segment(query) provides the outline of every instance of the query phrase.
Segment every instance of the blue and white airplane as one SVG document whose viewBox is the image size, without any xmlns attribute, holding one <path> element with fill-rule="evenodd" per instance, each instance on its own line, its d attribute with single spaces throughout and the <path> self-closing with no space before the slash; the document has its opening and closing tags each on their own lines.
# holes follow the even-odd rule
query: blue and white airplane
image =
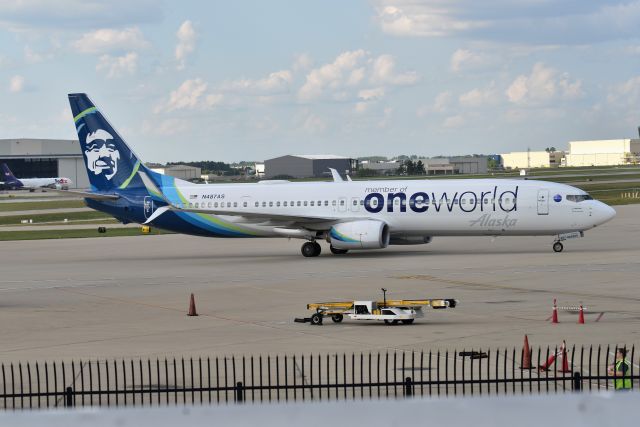
<svg viewBox="0 0 640 427">
<path fill-rule="evenodd" d="M 148 224 L 163 230 L 209 237 L 285 237 L 306 240 L 301 249 L 305 257 L 319 256 L 321 249 L 320 241 L 327 241 L 333 254 L 343 254 L 352 249 L 380 249 L 392 245 L 428 244 L 434 236 L 554 236 L 553 250 L 560 253 L 565 239 L 582 236 L 584 231 L 605 223 L 615 217 L 615 211 L 607 205 L 594 199 L 581 189 L 562 184 L 542 181 L 503 179 L 344 181 L 334 172 L 334 182 L 312 182 L 264 181 L 249 184 L 211 185 L 194 184 L 151 171 L 129 147 L 86 94 L 70 94 L 69 98 L 91 185 L 91 192 L 73 192 L 84 197 L 88 206 L 111 215 L 124 223 Z"/>
</svg>

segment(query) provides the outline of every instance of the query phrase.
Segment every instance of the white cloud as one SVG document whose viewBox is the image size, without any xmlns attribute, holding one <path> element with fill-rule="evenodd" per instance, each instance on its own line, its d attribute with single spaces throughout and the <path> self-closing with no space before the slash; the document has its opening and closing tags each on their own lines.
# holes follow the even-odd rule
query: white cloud
<svg viewBox="0 0 640 427">
<path fill-rule="evenodd" d="M 461 106 L 474 108 L 494 104 L 498 102 L 499 98 L 498 92 L 496 91 L 494 82 L 492 82 L 489 87 L 482 89 L 476 88 L 464 93 L 459 96 L 459 102 Z"/>
<path fill-rule="evenodd" d="M 25 78 L 23 76 L 19 75 L 15 75 L 10 79 L 9 86 L 9 92 L 14 93 L 18 93 L 23 91 L 25 82 Z"/>
<path fill-rule="evenodd" d="M 469 38 L 475 41 L 487 40 L 511 43 L 522 43 L 536 45 L 572 45 L 619 39 L 635 39 L 637 34 L 637 23 L 640 19 L 640 1 L 614 0 L 605 2 L 569 0 L 563 2 L 553 1 L 527 1 L 487 0 L 480 2 L 473 0 L 374 0 L 376 7 L 376 21 L 383 32 L 395 36 L 436 37 L 452 36 Z"/>
<path fill-rule="evenodd" d="M 344 52 L 337 56 L 334 61 L 311 70 L 307 73 L 305 82 L 298 92 L 298 100 L 308 102 L 322 98 L 326 98 L 343 102 L 357 99 L 360 90 L 367 89 L 362 87 L 367 82 L 374 85 L 384 91 L 386 87 L 415 84 L 418 80 L 417 72 L 397 72 L 395 60 L 391 55 L 384 54 L 374 58 L 369 52 L 361 49 L 353 51 Z"/>
<path fill-rule="evenodd" d="M 451 70 L 456 73 L 461 71 L 465 68 L 475 68 L 481 66 L 485 64 L 486 60 L 485 56 L 477 52 L 473 52 L 467 49 L 457 49 L 452 55 L 450 62 Z"/>
<path fill-rule="evenodd" d="M 365 89 L 361 90 L 358 94 L 358 98 L 364 101 L 368 101 L 379 100 L 384 96 L 385 92 L 384 88 L 378 87 L 379 88 Z"/>
<path fill-rule="evenodd" d="M 320 97 L 325 88 L 335 89 L 340 87 L 345 84 L 344 78 L 345 74 L 350 74 L 368 53 L 361 49 L 354 51 L 349 51 L 341 53 L 333 62 L 312 70 L 307 74 L 305 83 L 298 92 L 298 97 L 302 100 L 308 101 Z"/>
<path fill-rule="evenodd" d="M 86 33 L 79 39 L 71 44 L 78 52 L 92 54 L 103 53 L 117 51 L 129 51 L 143 49 L 150 45 L 144 38 L 139 28 L 134 27 L 121 30 L 113 29 L 101 29 Z"/>
<path fill-rule="evenodd" d="M 615 85 L 609 90 L 609 94 L 607 98 L 608 103 L 618 106 L 623 106 L 627 108 L 637 109 L 640 104 L 640 75 L 629 79 L 623 83 Z"/>
<path fill-rule="evenodd" d="M 221 90 L 241 92 L 246 93 L 263 94 L 280 93 L 288 91 L 293 80 L 293 76 L 290 70 L 282 70 L 280 71 L 272 72 L 265 78 L 253 80 L 251 79 L 240 79 L 223 83 L 221 87 Z"/>
<path fill-rule="evenodd" d="M 325 132 L 327 130 L 328 126 L 326 121 L 320 117 L 312 113 L 308 113 L 304 118 L 301 127 L 304 131 L 310 134 L 316 134 Z"/>
<path fill-rule="evenodd" d="M 36 52 L 29 47 L 31 46 L 25 46 L 24 51 L 24 57 L 26 62 L 30 64 L 34 64 L 42 62 L 47 60 L 51 60 L 54 56 L 53 52 L 48 52 L 44 53 Z"/>
<path fill-rule="evenodd" d="M 448 128 L 457 128 L 462 126 L 465 124 L 465 120 L 463 116 L 461 115 L 454 115 L 456 116 L 451 116 L 446 118 L 443 123 L 443 127 Z"/>
<path fill-rule="evenodd" d="M 487 22 L 462 19 L 455 16 L 456 8 L 446 8 L 447 3 L 442 4 L 435 1 L 421 3 L 412 1 L 396 1 L 391 5 L 379 7 L 377 19 L 383 31 L 389 34 L 397 36 L 416 36 L 439 37 L 487 26 Z M 381 3 L 393 3 L 390 1 L 384 1 Z"/>
<path fill-rule="evenodd" d="M 157 106 L 154 110 L 155 113 L 168 112 L 179 110 L 207 109 L 212 107 L 221 103 L 223 99 L 223 95 L 214 93 L 207 93 L 208 84 L 200 78 L 185 80 L 177 89 L 171 92 L 167 101 Z"/>
<path fill-rule="evenodd" d="M 190 54 L 194 52 L 197 37 L 195 30 L 191 21 L 187 20 L 182 23 L 177 32 L 176 35 L 178 39 L 178 43 L 175 49 L 175 57 L 178 62 L 178 69 L 184 69 L 186 65 L 186 59 Z"/>
<path fill-rule="evenodd" d="M 127 74 L 130 75 L 134 75 L 137 69 L 138 54 L 134 52 L 130 52 L 122 56 L 113 56 L 105 54 L 100 57 L 96 69 L 98 71 L 105 71 L 108 78 L 120 77 Z"/>
<path fill-rule="evenodd" d="M 163 119 L 162 121 L 154 120 L 147 120 L 143 121 L 141 129 L 143 134 L 151 136 L 160 136 L 164 137 L 187 133 L 189 130 L 189 122 L 182 118 L 175 118 L 171 118 Z"/>
<path fill-rule="evenodd" d="M 296 55 L 293 66 L 293 72 L 301 71 L 305 71 L 310 69 L 313 65 L 313 61 L 310 55 L 306 53 Z"/>
<path fill-rule="evenodd" d="M 515 104 L 543 104 L 557 98 L 571 99 L 579 97 L 583 95 L 582 88 L 582 84 L 580 80 L 570 81 L 568 74 L 559 75 L 558 71 L 552 68 L 546 66 L 542 63 L 536 63 L 533 67 L 532 72 L 528 75 L 520 75 L 510 85 L 505 92 L 509 101 Z"/>
<path fill-rule="evenodd" d="M 405 85 L 415 84 L 418 80 L 418 76 L 416 72 L 395 73 L 395 59 L 390 55 L 384 54 L 386 55 L 381 55 L 374 60 L 371 79 L 371 82 L 380 84 Z"/>
</svg>

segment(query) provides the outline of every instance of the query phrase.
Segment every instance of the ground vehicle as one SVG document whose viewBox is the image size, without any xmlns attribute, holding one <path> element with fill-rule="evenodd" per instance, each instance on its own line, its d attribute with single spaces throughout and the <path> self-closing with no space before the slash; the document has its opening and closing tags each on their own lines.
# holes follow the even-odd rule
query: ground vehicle
<svg viewBox="0 0 640 427">
<path fill-rule="evenodd" d="M 325 316 L 330 316 L 334 323 L 340 323 L 347 316 L 352 320 L 375 320 L 382 321 L 391 326 L 399 323 L 408 324 L 413 323 L 415 319 L 425 317 L 422 310 L 423 306 L 430 306 L 435 309 L 454 308 L 458 305 L 456 299 L 430 299 L 408 300 L 386 300 L 386 289 L 383 288 L 384 297 L 383 301 L 342 301 L 313 303 L 307 304 L 307 310 L 315 310 L 314 314 L 308 318 L 296 319 L 297 322 L 308 322 L 314 325 L 321 325 Z"/>
</svg>

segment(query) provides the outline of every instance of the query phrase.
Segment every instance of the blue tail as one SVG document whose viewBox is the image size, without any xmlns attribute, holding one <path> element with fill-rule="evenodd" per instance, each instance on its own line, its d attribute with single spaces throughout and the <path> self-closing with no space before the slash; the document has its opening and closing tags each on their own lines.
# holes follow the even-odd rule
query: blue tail
<svg viewBox="0 0 640 427">
<path fill-rule="evenodd" d="M 129 188 L 145 188 L 137 172 L 140 168 L 147 170 L 138 158 L 85 93 L 68 94 L 69 100 L 79 140 L 92 189 L 103 192 Z"/>
<path fill-rule="evenodd" d="M 4 186 L 7 187 L 19 188 L 23 186 L 22 182 L 14 176 L 6 163 L 2 163 L 2 181 L 4 182 Z"/>
</svg>

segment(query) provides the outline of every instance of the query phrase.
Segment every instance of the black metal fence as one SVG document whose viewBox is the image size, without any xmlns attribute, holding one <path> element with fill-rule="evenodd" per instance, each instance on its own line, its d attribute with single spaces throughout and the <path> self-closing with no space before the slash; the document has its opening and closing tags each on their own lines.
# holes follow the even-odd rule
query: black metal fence
<svg viewBox="0 0 640 427">
<path fill-rule="evenodd" d="M 613 390 L 621 379 L 612 375 L 608 367 L 615 364 L 616 347 L 590 346 L 564 350 L 560 348 L 532 349 L 528 357 L 522 350 L 513 349 L 465 351 L 391 352 L 318 355 L 268 356 L 129 360 L 16 363 L 3 364 L 1 368 L 0 404 L 3 409 L 15 409 L 88 406 L 150 406 L 223 403 L 396 398 L 418 396 L 464 396 L 557 393 L 563 392 Z M 630 347 L 627 356 L 629 367 L 627 378 L 635 390 L 639 387 L 638 364 L 634 347 Z M 543 370 L 551 359 L 555 362 Z"/>
</svg>

